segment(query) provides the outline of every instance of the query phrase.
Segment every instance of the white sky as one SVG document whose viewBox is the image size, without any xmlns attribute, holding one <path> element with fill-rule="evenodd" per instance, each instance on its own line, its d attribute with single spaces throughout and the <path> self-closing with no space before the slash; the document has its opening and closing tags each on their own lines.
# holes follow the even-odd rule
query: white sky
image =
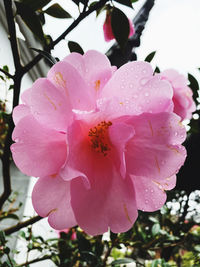
<svg viewBox="0 0 200 267">
<path fill-rule="evenodd" d="M 200 0 L 156 0 L 142 37 L 140 49 L 137 49 L 138 59 L 142 60 L 151 52 L 156 50 L 157 52 L 153 62 L 154 65 L 158 65 L 162 70 L 166 68 L 174 68 L 183 73 L 191 72 L 196 76 L 200 75 L 196 70 L 196 68 L 200 67 Z M 113 42 L 106 43 L 104 40 L 102 26 L 105 19 L 105 11 L 96 19 L 95 14 L 91 15 L 79 24 L 78 27 L 69 34 L 66 39 L 78 42 L 83 48 L 86 51 L 90 49 L 95 49 L 102 52 L 106 52 Z M 46 21 L 45 32 L 50 34 L 55 39 L 71 24 L 72 20 L 68 19 L 59 20 L 46 15 Z M 75 17 L 79 14 L 76 5 L 67 0 L 56 0 L 61 5 L 70 13 Z M 69 53 L 66 41 L 62 41 L 54 50 L 53 54 L 61 59 Z M 136 15 L 139 8 L 144 2 L 144 0 L 140 0 L 134 4 L 134 10 L 129 8 L 123 7 L 123 11 L 127 14 L 128 17 L 132 18 Z M 121 9 L 123 5 L 119 5 Z"/>
</svg>

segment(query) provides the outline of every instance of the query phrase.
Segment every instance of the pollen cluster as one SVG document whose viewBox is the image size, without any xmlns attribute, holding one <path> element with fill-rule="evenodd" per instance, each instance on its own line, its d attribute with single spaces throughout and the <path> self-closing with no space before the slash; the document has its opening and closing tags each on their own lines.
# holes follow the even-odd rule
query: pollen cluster
<svg viewBox="0 0 200 267">
<path fill-rule="evenodd" d="M 111 150 L 109 146 L 109 139 L 107 131 L 108 129 L 112 124 L 110 121 L 106 122 L 107 121 L 102 121 L 96 126 L 92 128 L 90 128 L 88 135 L 90 138 L 91 145 L 94 150 L 99 153 L 101 153 L 105 156 L 107 155 L 108 151 L 110 151 Z"/>
</svg>

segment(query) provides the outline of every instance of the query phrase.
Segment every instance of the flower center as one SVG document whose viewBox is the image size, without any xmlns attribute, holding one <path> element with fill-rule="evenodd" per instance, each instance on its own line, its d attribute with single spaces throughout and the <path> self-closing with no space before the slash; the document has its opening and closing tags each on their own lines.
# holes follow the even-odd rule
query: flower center
<svg viewBox="0 0 200 267">
<path fill-rule="evenodd" d="M 94 150 L 99 153 L 101 153 L 105 156 L 107 155 L 108 151 L 110 151 L 111 150 L 109 144 L 108 130 L 109 126 L 113 125 L 112 124 L 110 121 L 106 122 L 107 121 L 102 121 L 96 126 L 92 128 L 90 128 L 88 135 L 90 138 L 91 145 Z"/>
</svg>

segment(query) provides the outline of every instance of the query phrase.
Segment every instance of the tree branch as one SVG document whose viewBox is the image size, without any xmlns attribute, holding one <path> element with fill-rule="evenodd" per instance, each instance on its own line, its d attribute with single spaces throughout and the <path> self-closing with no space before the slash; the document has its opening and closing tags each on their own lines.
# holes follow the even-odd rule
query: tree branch
<svg viewBox="0 0 200 267">
<path fill-rule="evenodd" d="M 17 43 L 16 32 L 15 24 L 12 7 L 12 0 L 4 0 L 4 3 L 6 15 L 8 27 L 9 32 L 9 36 L 12 50 L 13 58 L 16 71 L 21 65 L 20 62 L 19 52 Z"/>
<path fill-rule="evenodd" d="M 132 61 L 137 59 L 137 57 L 134 51 L 134 48 L 140 46 L 140 39 L 146 23 L 148 19 L 150 11 L 154 5 L 155 0 L 146 0 L 146 1 L 137 14 L 134 19 L 133 22 L 135 30 L 135 34 L 130 38 L 129 39 L 123 53 L 117 44 L 115 43 L 106 53 L 112 65 L 114 65 L 118 67 L 118 68 L 129 61 Z"/>
<path fill-rule="evenodd" d="M 32 218 L 27 220 L 23 222 L 21 222 L 15 225 L 10 227 L 3 230 L 7 236 L 8 235 L 11 234 L 19 230 L 24 227 L 29 226 L 27 225 L 31 225 L 42 219 L 43 219 L 43 217 L 37 216 L 33 217 Z"/>
<path fill-rule="evenodd" d="M 42 261 L 49 259 L 53 258 L 52 257 L 51 255 L 46 255 L 40 258 L 35 259 L 24 263 L 22 264 L 17 265 L 17 267 L 29 266 L 31 264 Z"/>
<path fill-rule="evenodd" d="M 59 37 L 48 46 L 47 45 L 47 50 L 50 51 L 52 49 L 63 39 L 86 17 L 92 13 L 94 11 L 99 9 L 103 7 L 108 0 L 101 0 L 95 4 L 86 11 L 81 13 L 77 19 L 73 21 L 73 22 Z M 27 72 L 43 58 L 44 57 L 40 54 L 37 56 L 30 62 L 25 66 L 24 66 L 22 71 L 23 71 L 24 75 Z"/>
<path fill-rule="evenodd" d="M 0 71 L 10 78 L 13 79 L 14 76 L 9 73 L 3 69 L 1 68 L 0 67 Z"/>
</svg>

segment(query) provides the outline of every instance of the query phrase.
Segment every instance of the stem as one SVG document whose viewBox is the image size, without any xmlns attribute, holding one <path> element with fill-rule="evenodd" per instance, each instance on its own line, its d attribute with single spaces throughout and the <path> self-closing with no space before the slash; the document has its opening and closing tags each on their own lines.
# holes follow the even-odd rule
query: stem
<svg viewBox="0 0 200 267">
<path fill-rule="evenodd" d="M 11 234 L 19 230 L 24 227 L 29 226 L 27 225 L 31 225 L 40 220 L 43 219 L 43 218 L 39 216 L 34 216 L 36 217 L 32 217 L 32 218 L 25 221 L 17 224 L 8 228 L 7 228 L 3 230 L 7 236 L 8 235 Z"/>
<path fill-rule="evenodd" d="M 0 67 L 0 71 L 10 78 L 13 79 L 13 75 L 12 75 L 6 71 L 1 68 Z"/>
<path fill-rule="evenodd" d="M 7 257 L 11 266 L 14 267 L 10 257 L 8 253 L 7 256 Z"/>
<path fill-rule="evenodd" d="M 94 5 L 88 10 L 81 13 L 77 19 L 73 21 L 71 25 L 67 28 L 67 30 L 62 33 L 59 37 L 48 46 L 47 45 L 47 50 L 49 50 L 49 51 L 55 47 L 55 45 L 56 45 L 63 39 L 86 17 L 94 11 L 99 9 L 105 5 L 105 3 L 109 0 L 101 0 Z M 39 54 L 31 61 L 25 66 L 23 68 L 23 74 L 25 74 L 27 72 L 43 58 L 43 55 Z"/>
</svg>

